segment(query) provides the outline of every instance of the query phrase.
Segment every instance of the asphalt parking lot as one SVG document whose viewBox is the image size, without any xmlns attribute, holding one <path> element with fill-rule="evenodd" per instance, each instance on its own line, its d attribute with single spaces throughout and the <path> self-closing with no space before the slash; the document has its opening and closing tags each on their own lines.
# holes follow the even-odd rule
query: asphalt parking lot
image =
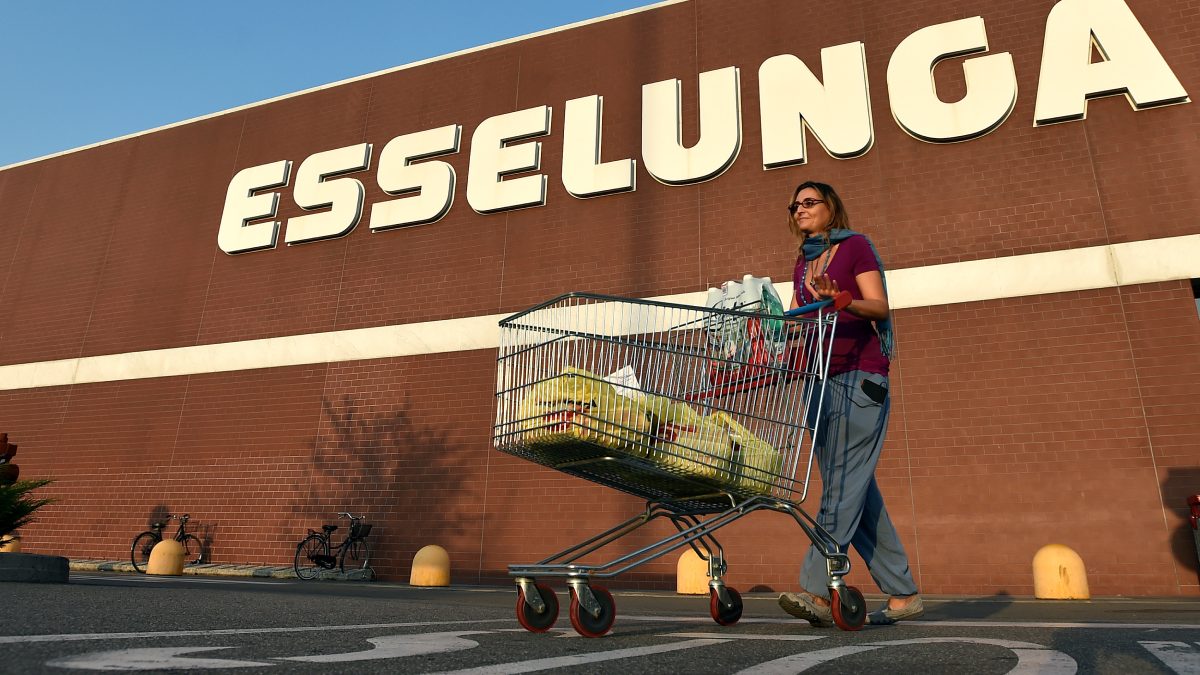
<svg viewBox="0 0 1200 675">
<path fill-rule="evenodd" d="M 926 598 L 928 611 L 921 620 L 851 632 L 812 627 L 781 612 L 772 595 L 746 594 L 744 616 L 735 626 L 719 626 L 709 617 L 707 597 L 614 590 L 618 616 L 611 633 L 599 639 L 582 638 L 571 628 L 566 590 L 559 585 L 560 619 L 549 632 L 535 635 L 520 628 L 515 617 L 516 592 L 511 588 L 473 587 L 418 589 L 403 584 L 314 582 L 281 579 L 160 577 L 93 572 L 71 574 L 71 584 L 0 584 L 0 650 L 3 673 L 27 673 L 108 670 L 145 671 L 313 672 L 498 673 L 551 672 L 590 673 L 841 673 L 868 671 L 914 673 L 1200 673 L 1200 599 L 1100 599 L 1088 601 L 1043 601 L 1021 598 Z"/>
</svg>

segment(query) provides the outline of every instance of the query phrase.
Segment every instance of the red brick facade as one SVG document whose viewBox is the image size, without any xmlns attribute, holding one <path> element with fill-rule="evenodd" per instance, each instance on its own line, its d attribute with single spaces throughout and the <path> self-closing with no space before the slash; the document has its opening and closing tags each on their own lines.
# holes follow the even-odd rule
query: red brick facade
<svg viewBox="0 0 1200 675">
<path fill-rule="evenodd" d="M 0 366 L 513 312 L 571 289 L 641 297 L 696 291 L 748 272 L 787 281 L 796 254 L 782 211 L 796 183 L 813 178 L 833 183 L 846 200 L 855 227 L 871 235 L 892 270 L 1200 233 L 1200 117 L 1193 103 L 1135 112 L 1121 95 L 1090 101 L 1087 120 L 1034 128 L 1032 118 L 1048 3 L 795 3 L 778 0 L 698 0 L 654 9 L 431 62 L 0 171 Z M 24 551 L 121 560 L 155 508 L 189 513 L 211 539 L 214 562 L 287 564 L 304 531 L 344 508 L 371 514 L 377 570 L 385 579 L 406 580 L 413 553 L 428 543 L 448 548 L 456 583 L 503 582 L 509 562 L 532 562 L 636 512 L 638 501 L 498 453 L 491 447 L 495 349 L 407 357 L 0 391 L 0 427 L 19 445 L 22 474 L 57 479 L 45 492 L 60 499 L 24 532 Z M 894 413 L 879 477 L 923 592 L 1030 595 L 1032 555 L 1045 543 L 1066 543 L 1086 561 L 1092 593 L 1100 595 L 1200 595 L 1184 499 L 1200 489 L 1200 327 L 1189 282 L 1185 280 L 948 305 L 937 302 L 895 312 L 901 357 L 894 365 Z M 445 158 L 459 174 L 453 208 L 437 223 L 376 233 L 365 226 L 371 204 L 387 199 L 369 170 L 354 175 L 367 187 L 364 221 L 345 238 L 232 256 L 215 245 L 227 184 L 240 169 L 368 141 L 378 150 L 393 136 L 455 123 L 463 125 L 462 150 Z M 990 135 L 960 144 L 929 144 L 906 135 L 891 119 L 885 69 L 894 46 L 918 28 L 978 14 L 985 19 L 991 51 L 1012 53 L 1020 92 L 1013 115 Z M 835 161 L 810 137 L 805 166 L 762 170 L 756 70 L 768 56 L 793 53 L 820 75 L 820 48 L 855 41 L 865 42 L 876 143 L 862 158 Z M 741 69 L 743 145 L 734 166 L 713 181 L 668 187 L 648 175 L 639 157 L 641 85 L 675 77 L 683 81 L 684 145 L 697 140 L 696 74 L 733 65 Z M 543 104 L 553 106 L 552 133 L 540 139 L 549 192 L 543 207 L 480 215 L 465 202 L 471 133 L 484 118 Z M 604 96 L 603 159 L 637 158 L 637 191 L 583 200 L 568 195 L 560 181 L 564 101 L 593 93 Z M 731 585 L 747 590 L 793 590 L 807 540 L 791 520 L 775 514 L 756 514 L 723 531 Z M 1127 1 L 1186 90 L 1200 93 L 1200 8 L 1196 2 Z M 673 586 L 673 556 L 624 576 L 612 585 Z M 967 90 L 957 58 L 936 69 L 939 96 L 953 102 Z M 304 213 L 282 187 L 278 220 Z M 861 564 L 849 579 L 874 591 Z M 665 530 L 653 529 L 624 543 L 644 544 Z"/>
</svg>

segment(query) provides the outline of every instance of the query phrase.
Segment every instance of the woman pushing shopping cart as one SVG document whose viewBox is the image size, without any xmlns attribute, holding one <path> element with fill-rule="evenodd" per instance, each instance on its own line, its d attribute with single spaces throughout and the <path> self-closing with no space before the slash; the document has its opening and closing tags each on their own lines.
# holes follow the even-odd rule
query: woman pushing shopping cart
<svg viewBox="0 0 1200 675">
<path fill-rule="evenodd" d="M 534 564 L 509 565 L 518 590 L 516 613 L 520 625 L 533 632 L 545 632 L 557 621 L 559 605 L 554 590 L 536 579 L 561 576 L 570 588 L 570 621 L 579 634 L 595 638 L 611 630 L 616 610 L 611 593 L 591 581 L 613 577 L 687 546 L 709 564 L 710 614 L 719 625 L 733 625 L 742 615 L 742 601 L 738 591 L 723 584 L 727 561 L 715 533 L 723 527 L 761 509 L 790 513 L 825 561 L 834 622 L 843 629 L 854 630 L 865 624 L 866 608 L 862 593 L 842 581 L 850 569 L 849 557 L 830 534 L 799 506 L 805 500 L 813 465 L 813 440 L 817 435 L 838 314 L 851 300 L 849 294 L 814 302 L 782 314 L 767 312 L 761 303 L 738 308 L 702 307 L 572 292 L 502 320 L 498 363 L 495 444 L 500 451 L 646 499 L 645 509 L 622 523 Z M 582 559 L 661 517 L 671 522 L 676 532 L 662 540 L 600 564 L 582 563 Z"/>
</svg>

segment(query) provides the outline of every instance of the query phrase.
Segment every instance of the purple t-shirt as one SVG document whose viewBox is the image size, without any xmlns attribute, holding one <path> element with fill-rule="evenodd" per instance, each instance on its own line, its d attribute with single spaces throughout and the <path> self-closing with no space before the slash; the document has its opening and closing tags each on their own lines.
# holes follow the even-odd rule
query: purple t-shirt
<svg viewBox="0 0 1200 675">
<path fill-rule="evenodd" d="M 889 361 L 882 351 L 879 339 L 872 322 L 842 311 L 839 316 L 833 343 L 829 373 L 831 375 L 857 370 L 886 376 L 889 371 Z M 825 271 L 842 291 L 849 291 L 854 299 L 861 301 L 863 297 L 856 280 L 857 275 L 869 271 L 879 271 L 879 266 L 868 241 L 864 236 L 856 235 L 842 241 Z M 798 302 L 802 306 L 814 300 L 804 284 L 805 262 L 801 255 L 797 260 L 793 279 Z"/>
</svg>

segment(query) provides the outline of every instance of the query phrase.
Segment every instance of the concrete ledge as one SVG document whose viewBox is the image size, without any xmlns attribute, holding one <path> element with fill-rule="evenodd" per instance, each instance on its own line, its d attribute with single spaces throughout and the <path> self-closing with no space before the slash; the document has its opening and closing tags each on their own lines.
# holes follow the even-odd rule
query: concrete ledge
<svg viewBox="0 0 1200 675">
<path fill-rule="evenodd" d="M 69 561 L 66 557 L 34 554 L 28 553 L 0 553 L 0 582 L 10 581 L 21 582 L 52 583 L 67 583 L 69 579 Z"/>
<path fill-rule="evenodd" d="M 199 565 L 184 565 L 183 576 L 217 576 L 240 577 L 278 578 L 284 579 L 296 578 L 292 567 L 280 567 L 245 564 L 201 564 Z M 70 569 L 78 571 L 99 571 L 137 573 L 131 562 L 80 559 L 69 561 Z"/>
<path fill-rule="evenodd" d="M 296 579 L 293 567 L 284 567 L 247 564 L 210 564 L 184 565 L 183 576 L 206 576 L 243 577 L 286 579 Z M 70 570 L 79 571 L 98 571 L 136 573 L 135 567 L 128 561 L 77 559 L 69 561 Z M 371 581 L 376 578 L 373 568 L 350 570 L 344 573 L 334 571 L 321 571 L 317 579 L 328 581 Z"/>
</svg>

